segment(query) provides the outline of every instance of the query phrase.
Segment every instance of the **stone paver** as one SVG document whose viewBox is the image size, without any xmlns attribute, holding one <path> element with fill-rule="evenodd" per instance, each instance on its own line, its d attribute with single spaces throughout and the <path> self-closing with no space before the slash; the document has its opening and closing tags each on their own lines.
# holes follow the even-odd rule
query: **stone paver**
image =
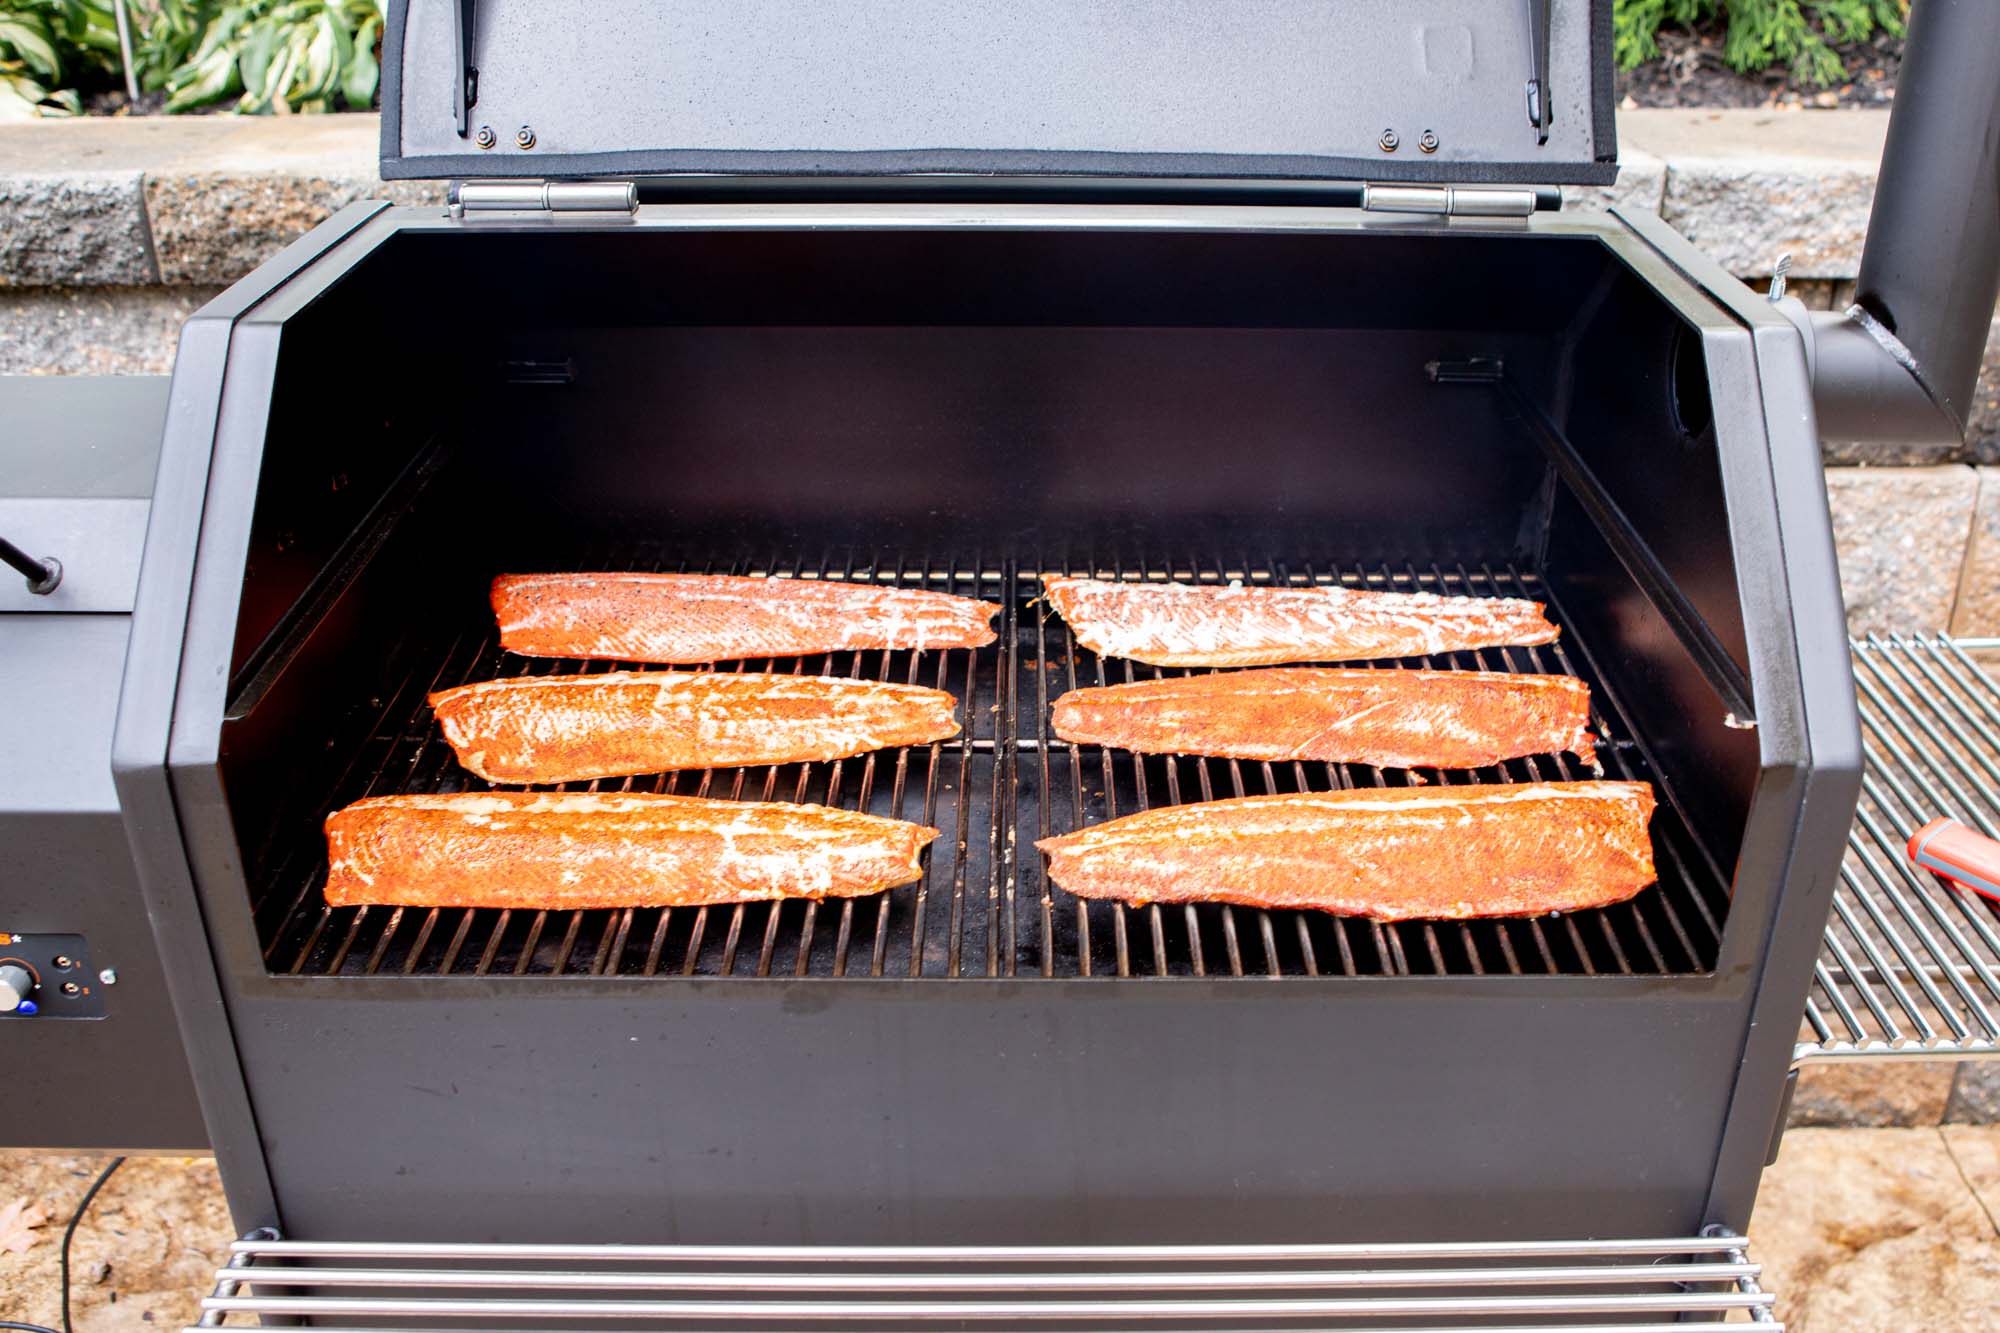
<svg viewBox="0 0 2000 1333">
<path fill-rule="evenodd" d="M 1957 1330 L 1993 1327 L 1981 1321 L 2000 1306 L 2000 1237 L 1940 1129 L 1802 1129 L 1786 1134 L 1778 1162 L 1766 1175 L 1751 1228 L 1753 1251 L 1766 1267 L 1765 1284 L 1779 1294 L 1778 1314 L 1792 1333 L 1903 1333 L 1915 1327 Z"/>
<path fill-rule="evenodd" d="M 1967 1184 L 1982 1207 L 1996 1235 L 2000 1235 L 2000 1126 L 1948 1126 L 1941 1131 L 1945 1142 Z"/>
<path fill-rule="evenodd" d="M 1950 1122 L 1984 1125 L 2000 1125 L 2000 1059 L 1961 1062 L 1955 1078 L 1952 1094 L 1946 1108 L 1945 1119 Z M 1991 666 L 2000 666 L 2000 660 L 1987 663 L 1991 675 Z"/>
<path fill-rule="evenodd" d="M 1979 486 L 1968 547 L 1950 629 L 1956 635 L 1968 637 L 2000 636 L 2000 467 L 1978 468 Z"/>
</svg>

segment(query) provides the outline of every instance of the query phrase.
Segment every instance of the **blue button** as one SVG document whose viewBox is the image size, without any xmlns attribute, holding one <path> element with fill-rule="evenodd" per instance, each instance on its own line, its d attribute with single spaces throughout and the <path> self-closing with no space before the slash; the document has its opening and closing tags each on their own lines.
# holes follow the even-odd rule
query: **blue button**
<svg viewBox="0 0 2000 1333">
<path fill-rule="evenodd" d="M 17 1006 L 15 1012 L 23 1016 L 32 1016 L 38 1013 L 39 1006 L 31 1000 L 22 1000 Z"/>
</svg>

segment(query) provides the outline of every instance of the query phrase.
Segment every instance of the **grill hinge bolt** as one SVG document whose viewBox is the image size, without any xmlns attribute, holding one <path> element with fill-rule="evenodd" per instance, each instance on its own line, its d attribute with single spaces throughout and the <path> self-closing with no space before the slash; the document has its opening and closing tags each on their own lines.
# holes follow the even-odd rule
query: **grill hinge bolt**
<svg viewBox="0 0 2000 1333">
<path fill-rule="evenodd" d="M 478 128 L 475 137 L 475 142 L 480 149 L 491 149 L 497 144 L 497 136 L 490 126 L 483 125 Z"/>
<path fill-rule="evenodd" d="M 518 147 L 524 150 L 532 149 L 536 143 L 536 136 L 531 127 L 524 125 L 516 132 L 515 141 Z"/>
<path fill-rule="evenodd" d="M 1417 145 L 1423 153 L 1432 154 L 1438 150 L 1440 142 L 1434 131 L 1427 129 L 1422 132 Z"/>
<path fill-rule="evenodd" d="M 1393 129 L 1385 129 L 1382 133 L 1378 142 L 1382 152 L 1396 152 L 1400 145 L 1400 138 Z"/>
</svg>

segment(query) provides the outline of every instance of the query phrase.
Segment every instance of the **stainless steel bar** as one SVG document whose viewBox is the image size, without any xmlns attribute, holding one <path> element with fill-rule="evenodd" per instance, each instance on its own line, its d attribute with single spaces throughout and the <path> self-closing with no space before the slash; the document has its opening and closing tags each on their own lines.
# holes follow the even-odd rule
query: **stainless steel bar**
<svg viewBox="0 0 2000 1333">
<path fill-rule="evenodd" d="M 612 1271 L 526 1269 L 280 1268 L 223 1268 L 218 1275 L 239 1274 L 238 1285 L 254 1289 L 367 1286 L 420 1289 L 474 1287 L 495 1290 L 540 1290 L 730 1292 L 1028 1293 L 1033 1292 L 1195 1292 L 1542 1286 L 1673 1285 L 1753 1281 L 1763 1269 L 1745 1258 L 1720 1262 L 1656 1265 L 1485 1266 L 1429 1269 L 1296 1269 L 1220 1271 L 791 1272 L 745 1271 Z"/>
<path fill-rule="evenodd" d="M 1732 1290 L 1713 1292 L 1448 1297 L 1371 1297 L 1263 1299 L 952 1301 L 778 1301 L 465 1299 L 460 1301 L 387 1297 L 206 1297 L 203 1310 L 243 1314 L 393 1316 L 494 1319 L 701 1319 L 725 1321 L 782 1320 L 849 1322 L 915 1318 L 988 1321 L 1080 1321 L 1263 1318 L 1379 1318 L 1630 1313 L 1723 1313 L 1772 1305 L 1774 1298 Z"/>
<path fill-rule="evenodd" d="M 749 1246 L 715 1245 L 359 1241 L 308 1240 L 247 1237 L 230 1243 L 229 1253 L 271 1258 L 318 1259 L 458 1259 L 477 1260 L 809 1264 L 832 1263 L 1218 1263 L 1460 1260 L 1469 1258 L 1518 1259 L 1635 1255 L 1675 1256 L 1725 1253 L 1741 1243 L 1736 1237 L 1686 1236 L 1680 1237 L 1534 1241 L 1032 1246 L 1028 1245 Z"/>
<path fill-rule="evenodd" d="M 1414 1326 L 1399 1322 L 1394 1333 L 1686 1333 L 1688 1325 L 1685 1321 L 1633 1323 L 1621 1320 L 1615 1324 L 1578 1323 L 1566 1317 L 1559 1325 L 1540 1323 L 1531 1326 L 1518 1324 L 1496 1325 L 1482 1320 L 1475 1331 L 1462 1324 Z M 313 1323 L 316 1333 L 435 1333 L 435 1329 L 399 1328 L 393 1325 L 370 1324 L 365 1327 L 357 1326 L 331 1325 L 317 1318 Z M 1784 1333 L 1784 1324 L 1775 1322 L 1762 1325 L 1769 1333 Z M 1283 1323 L 1265 1327 L 1295 1329 L 1295 1324 Z M 1381 1330 L 1355 1329 L 1352 1333 L 1381 1333 Z M 1231 1333 L 1253 1333 L 1248 1329 L 1239 1327 Z"/>
</svg>

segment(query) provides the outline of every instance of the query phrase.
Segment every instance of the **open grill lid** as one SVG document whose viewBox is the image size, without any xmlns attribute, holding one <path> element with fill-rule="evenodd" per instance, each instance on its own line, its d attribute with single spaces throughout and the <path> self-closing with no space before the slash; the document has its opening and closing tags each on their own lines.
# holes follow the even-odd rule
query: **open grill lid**
<svg viewBox="0 0 2000 1333">
<path fill-rule="evenodd" d="M 391 0 L 383 49 L 383 177 L 891 176 L 941 174 L 1544 184 L 1610 182 L 1616 174 L 1609 0 L 820 0 Z"/>
</svg>

